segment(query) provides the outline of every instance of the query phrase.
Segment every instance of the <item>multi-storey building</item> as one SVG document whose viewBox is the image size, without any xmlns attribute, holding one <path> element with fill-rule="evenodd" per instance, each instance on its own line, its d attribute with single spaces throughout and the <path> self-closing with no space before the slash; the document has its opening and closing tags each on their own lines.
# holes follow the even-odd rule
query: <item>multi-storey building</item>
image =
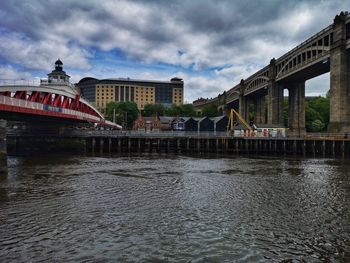
<svg viewBox="0 0 350 263">
<path fill-rule="evenodd" d="M 108 103 L 114 101 L 118 102 L 123 101 L 131 101 L 136 103 L 139 110 L 143 110 L 145 105 L 150 104 L 160 103 L 166 106 L 173 104 L 179 105 L 183 104 L 184 88 L 184 82 L 178 78 L 173 78 L 169 81 L 156 81 L 128 79 L 118 78 L 120 79 L 104 79 L 100 80 L 88 77 L 80 80 L 76 85 L 80 90 L 82 97 L 86 99 L 100 109 L 105 108 Z"/>
</svg>

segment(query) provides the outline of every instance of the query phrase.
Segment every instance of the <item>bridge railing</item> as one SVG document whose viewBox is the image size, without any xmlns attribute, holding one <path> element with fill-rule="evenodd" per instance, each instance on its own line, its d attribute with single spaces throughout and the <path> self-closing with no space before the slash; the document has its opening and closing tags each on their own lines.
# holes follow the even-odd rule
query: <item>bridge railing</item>
<svg viewBox="0 0 350 263">
<path fill-rule="evenodd" d="M 1 95 L 0 96 L 0 104 L 3 104 L 11 106 L 21 107 L 35 109 L 39 110 L 43 110 L 43 104 L 38 103 L 14 98 L 9 97 Z"/>
<path fill-rule="evenodd" d="M 40 84 L 40 80 L 38 79 L 29 80 L 21 79 L 0 79 L 0 85 L 3 86 L 7 85 L 16 86 L 29 85 L 29 86 L 33 85 L 36 86 Z"/>
<path fill-rule="evenodd" d="M 48 104 L 46 109 L 45 109 L 43 104 L 15 98 L 10 97 L 6 96 L 0 95 L 0 104 L 1 104 L 23 108 L 53 112 L 57 112 L 73 116 L 78 116 L 80 120 L 81 119 L 92 120 L 96 122 L 100 122 L 101 118 L 85 113 L 74 110 L 56 107 L 50 106 Z"/>
<path fill-rule="evenodd" d="M 284 54 L 276 60 L 276 64 L 290 55 L 294 52 L 301 48 L 304 48 L 304 46 L 310 43 L 315 40 L 320 36 L 332 30 L 332 25 L 330 25 L 328 26 L 312 36 L 307 39 L 295 47 L 291 50 Z"/>
</svg>

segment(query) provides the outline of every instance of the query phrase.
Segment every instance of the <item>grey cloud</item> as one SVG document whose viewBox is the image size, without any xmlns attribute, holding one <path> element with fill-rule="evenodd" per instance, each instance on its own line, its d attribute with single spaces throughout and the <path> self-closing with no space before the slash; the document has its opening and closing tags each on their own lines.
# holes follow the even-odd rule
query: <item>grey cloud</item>
<svg viewBox="0 0 350 263">
<path fill-rule="evenodd" d="M 89 58 L 94 55 L 88 50 L 96 47 L 103 50 L 117 49 L 123 51 L 127 57 L 132 57 L 147 63 L 157 62 L 193 68 L 199 70 L 231 64 L 235 65 L 232 71 L 228 70 L 218 73 L 219 83 L 224 86 L 214 88 L 214 83 L 200 80 L 202 86 L 209 87 L 208 91 L 222 91 L 231 80 L 236 78 L 231 74 L 238 76 L 250 73 L 267 64 L 272 57 L 278 57 L 313 34 L 330 24 L 335 15 L 349 6 L 350 1 L 293 1 L 262 0 L 254 1 L 225 0 L 221 1 L 207 0 L 138 1 L 88 0 L 84 1 L 68 0 L 57 1 L 53 0 L 1 0 L 0 5 L 0 56 L 7 61 L 24 64 L 28 68 L 47 68 L 53 57 L 60 56 L 68 64 L 78 68 L 89 68 Z M 180 57 L 178 50 L 184 52 Z"/>
<path fill-rule="evenodd" d="M 228 48 L 223 57 L 231 61 L 239 55 L 241 60 L 250 59 L 252 53 L 257 52 L 253 48 L 251 39 L 269 40 L 277 45 L 286 46 L 286 43 L 297 43 L 316 31 L 321 29 L 318 25 L 331 23 L 329 17 L 318 17 L 317 21 L 304 25 L 302 30 L 296 31 L 294 36 L 284 26 L 284 20 L 286 16 L 292 16 L 302 9 L 311 9 L 324 8 L 315 13 L 323 14 L 340 8 L 333 3 L 313 1 L 216 1 L 212 0 L 190 1 L 172 1 L 170 5 L 168 1 L 105 1 L 101 4 L 97 1 L 72 1 L 68 0 L 58 1 L 18 1 L 2 1 L 0 5 L 6 14 L 0 22 L 0 26 L 8 30 L 21 33 L 35 41 L 40 41 L 46 38 L 57 36 L 63 38 L 72 39 L 79 44 L 96 46 L 105 49 L 119 48 L 127 54 L 145 61 L 155 61 L 176 64 L 190 65 L 192 63 L 198 64 L 198 68 L 219 65 L 225 63 L 220 57 L 215 54 L 215 49 Z M 159 50 L 167 50 L 169 59 L 164 61 L 152 52 L 143 52 L 142 49 L 146 51 L 152 48 Z M 175 60 L 174 53 L 179 49 L 184 50 L 193 61 Z M 81 29 L 77 20 L 90 25 L 90 28 Z M 198 52 L 194 46 L 203 44 L 203 50 Z M 125 34 L 124 38 L 117 37 L 121 32 Z M 177 45 L 176 50 L 168 48 Z M 138 41 L 143 43 L 132 44 Z"/>
</svg>

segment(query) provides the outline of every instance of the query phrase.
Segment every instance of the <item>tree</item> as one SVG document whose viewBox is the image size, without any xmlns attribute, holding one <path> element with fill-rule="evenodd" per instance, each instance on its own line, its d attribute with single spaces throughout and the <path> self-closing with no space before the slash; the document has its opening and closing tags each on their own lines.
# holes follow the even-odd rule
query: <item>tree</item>
<svg viewBox="0 0 350 263">
<path fill-rule="evenodd" d="M 248 106 L 248 117 L 249 121 L 255 121 L 254 119 L 255 115 L 256 107 L 254 103 L 249 103 Z"/>
<path fill-rule="evenodd" d="M 214 105 L 207 105 L 203 107 L 202 112 L 202 116 L 205 117 L 216 117 L 218 114 L 217 107 Z"/>
<path fill-rule="evenodd" d="M 147 117 L 150 117 L 156 115 L 161 116 L 165 114 L 166 109 L 163 104 L 148 104 L 144 106 L 143 115 Z"/>
<path fill-rule="evenodd" d="M 325 127 L 324 123 L 320 120 L 316 119 L 318 120 L 313 121 L 311 127 L 311 128 L 313 132 L 318 132 L 322 131 Z"/>
<path fill-rule="evenodd" d="M 115 110 L 116 122 L 116 123 L 120 124 L 124 124 L 125 128 L 130 128 L 134 125 L 133 124 L 137 117 L 138 113 L 137 106 L 135 102 L 132 102 L 129 101 L 125 102 L 111 102 L 107 104 L 105 114 L 106 119 L 113 121 L 114 110 Z"/>
<path fill-rule="evenodd" d="M 323 123 L 328 124 L 329 122 L 330 107 L 330 103 L 329 98 L 321 97 L 317 97 L 312 99 L 309 101 L 309 106 L 315 110 L 319 113 L 321 117 L 320 119 Z"/>
<path fill-rule="evenodd" d="M 196 114 L 194 109 L 193 104 L 183 104 L 182 106 L 181 104 L 182 112 L 182 116 L 187 117 L 191 117 L 196 115 L 194 114 Z"/>
<path fill-rule="evenodd" d="M 325 131 L 327 127 L 329 122 L 329 118 L 330 106 L 329 98 L 321 97 L 317 97 L 311 99 L 306 102 L 305 111 L 305 126 L 307 131 L 317 132 L 324 131 Z"/>
<path fill-rule="evenodd" d="M 169 116 L 182 116 L 183 111 L 182 110 L 181 106 L 175 105 L 177 104 L 172 104 L 172 106 L 166 109 L 166 110 L 165 114 Z"/>
<path fill-rule="evenodd" d="M 109 102 L 108 104 L 107 102 L 106 108 L 101 110 L 101 113 L 104 113 L 105 118 L 111 121 L 113 121 L 114 108 L 115 110 L 116 108 L 117 102 Z"/>
</svg>

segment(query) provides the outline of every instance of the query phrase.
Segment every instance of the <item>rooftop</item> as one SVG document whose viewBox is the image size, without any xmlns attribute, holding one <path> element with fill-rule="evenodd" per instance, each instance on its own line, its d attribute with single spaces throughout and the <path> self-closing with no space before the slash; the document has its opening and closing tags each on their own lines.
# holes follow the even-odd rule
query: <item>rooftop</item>
<svg viewBox="0 0 350 263">
<path fill-rule="evenodd" d="M 178 78 L 173 78 L 169 81 L 151 80 L 136 79 L 128 78 L 112 78 L 98 79 L 91 77 L 86 77 L 82 79 L 78 82 L 78 84 L 89 80 L 94 80 L 98 82 L 109 81 L 127 82 L 131 82 L 148 83 L 165 83 L 170 84 L 179 83 L 183 83 L 183 80 Z"/>
</svg>

